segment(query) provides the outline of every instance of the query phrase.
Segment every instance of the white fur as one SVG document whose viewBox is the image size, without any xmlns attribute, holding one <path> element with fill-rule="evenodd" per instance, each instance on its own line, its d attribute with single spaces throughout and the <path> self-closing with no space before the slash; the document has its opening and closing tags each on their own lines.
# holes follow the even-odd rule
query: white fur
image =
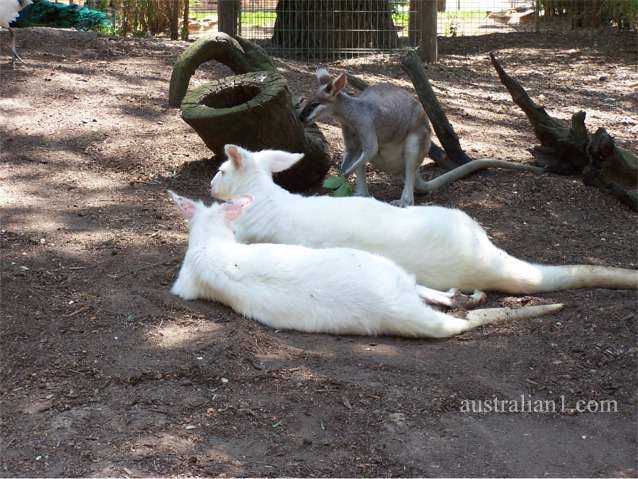
<svg viewBox="0 0 638 479">
<path fill-rule="evenodd" d="M 241 158 L 239 167 L 234 161 L 226 161 L 211 182 L 213 196 L 229 198 L 250 192 L 257 199 L 256 204 L 235 222 L 234 226 L 239 242 L 264 242 L 296 244 L 319 248 L 332 247 L 351 247 L 384 256 L 415 275 L 418 283 L 435 289 L 496 290 L 512 293 L 531 293 L 581 287 L 601 287 L 634 289 L 638 288 L 638 271 L 585 265 L 561 266 L 547 266 L 529 263 L 515 258 L 495 246 L 480 225 L 462 211 L 435 206 L 423 206 L 401 209 L 373 199 L 356 197 L 340 198 L 321 196 L 305 197 L 287 192 L 272 182 L 271 164 L 276 164 L 279 172 L 299 160 L 300 155 L 271 150 L 253 153 L 237 148 Z"/>
<path fill-rule="evenodd" d="M 201 298 L 223 302 L 244 316 L 255 319 L 273 328 L 336 334 L 371 335 L 383 334 L 410 337 L 448 337 L 490 322 L 508 317 L 533 317 L 560 309 L 561 305 L 498 311 L 475 310 L 468 320 L 447 315 L 431 308 L 422 302 L 413 278 L 388 259 L 360 251 L 346 248 L 312 249 L 300 246 L 265 244 L 244 245 L 236 242 L 224 216 L 229 217 L 225 209 L 237 207 L 216 204 L 209 207 L 172 194 L 177 206 L 191 220 L 188 249 L 177 279 L 171 292 L 187 300 Z"/>
<path fill-rule="evenodd" d="M 0 27 L 9 28 L 9 24 L 16 20 L 19 15 L 19 13 L 23 8 L 32 3 L 31 0 L 24 1 L 22 7 L 18 1 L 19 0 L 0 0 Z"/>
</svg>

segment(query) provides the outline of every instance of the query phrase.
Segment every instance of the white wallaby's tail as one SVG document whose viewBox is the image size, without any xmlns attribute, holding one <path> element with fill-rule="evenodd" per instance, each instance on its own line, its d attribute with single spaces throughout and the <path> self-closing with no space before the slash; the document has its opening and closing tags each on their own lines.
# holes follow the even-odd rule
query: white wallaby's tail
<svg viewBox="0 0 638 479">
<path fill-rule="evenodd" d="M 494 279 L 496 284 L 491 284 L 487 289 L 495 289 L 505 292 L 519 294 L 527 294 L 581 288 L 638 289 L 638 270 L 588 265 L 577 265 L 551 266 L 529 263 L 507 255 L 503 260 L 503 264 L 499 271 L 499 277 Z"/>
</svg>

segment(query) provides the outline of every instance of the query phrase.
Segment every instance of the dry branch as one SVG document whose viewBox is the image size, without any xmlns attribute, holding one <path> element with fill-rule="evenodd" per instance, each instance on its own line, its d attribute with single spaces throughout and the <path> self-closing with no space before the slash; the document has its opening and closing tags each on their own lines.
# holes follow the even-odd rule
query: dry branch
<svg viewBox="0 0 638 479">
<path fill-rule="evenodd" d="M 494 53 L 490 53 L 491 61 L 500 79 L 511 95 L 513 100 L 526 114 L 541 145 L 533 148 L 532 153 L 539 164 L 549 171 L 560 174 L 571 174 L 582 175 L 585 184 L 595 186 L 611 194 L 633 209 L 638 211 L 638 157 L 631 152 L 616 145 L 613 138 L 601 127 L 593 136 L 588 133 L 585 123 L 586 113 L 582 111 L 573 114 L 570 126 L 550 116 L 543 107 L 536 104 L 518 81 L 508 75 L 495 57 Z"/>
<path fill-rule="evenodd" d="M 401 58 L 401 66 L 410 78 L 415 88 L 417 94 L 433 126 L 434 130 L 446 153 L 447 159 L 441 162 L 436 162 L 441 166 L 449 170 L 461 165 L 468 163 L 472 160 L 463 150 L 451 124 L 448 120 L 430 84 L 421 60 L 414 50 L 410 50 Z"/>
</svg>

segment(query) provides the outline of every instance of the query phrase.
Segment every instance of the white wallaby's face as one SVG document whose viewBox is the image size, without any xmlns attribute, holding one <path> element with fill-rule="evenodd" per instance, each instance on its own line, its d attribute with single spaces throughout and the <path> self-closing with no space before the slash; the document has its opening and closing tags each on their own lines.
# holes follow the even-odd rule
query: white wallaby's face
<svg viewBox="0 0 638 479">
<path fill-rule="evenodd" d="M 209 238 L 223 236 L 228 236 L 232 237 L 233 234 L 230 228 L 230 223 L 241 215 L 243 209 L 250 206 L 254 202 L 254 198 L 248 194 L 227 202 L 219 204 L 215 203 L 208 207 L 204 205 L 201 201 L 196 201 L 179 195 L 169 190 L 169 193 L 181 215 L 189 222 L 190 237 L 191 241 L 204 241 Z"/>
<path fill-rule="evenodd" d="M 226 145 L 225 150 L 228 160 L 221 165 L 217 173 L 213 178 L 211 182 L 211 193 L 213 197 L 224 200 L 227 200 L 240 195 L 245 194 L 249 191 L 256 180 L 262 174 L 258 169 L 256 163 L 252 157 L 251 152 L 234 145 Z"/>
<path fill-rule="evenodd" d="M 211 193 L 213 197 L 226 200 L 252 192 L 257 193 L 262 184 L 272 184 L 272 174 L 288 169 L 304 156 L 300 153 L 292 153 L 276 150 L 264 150 L 254 153 L 234 145 L 226 145 L 225 150 L 229 159 L 221 165 L 217 173 L 211 181 Z"/>
<path fill-rule="evenodd" d="M 330 116 L 334 113 L 334 108 L 339 92 L 347 85 L 347 75 L 343 73 L 333 81 L 325 69 L 318 69 L 316 74 L 319 85 L 314 95 L 308 99 L 299 116 L 301 121 L 306 124 L 310 124 Z"/>
</svg>

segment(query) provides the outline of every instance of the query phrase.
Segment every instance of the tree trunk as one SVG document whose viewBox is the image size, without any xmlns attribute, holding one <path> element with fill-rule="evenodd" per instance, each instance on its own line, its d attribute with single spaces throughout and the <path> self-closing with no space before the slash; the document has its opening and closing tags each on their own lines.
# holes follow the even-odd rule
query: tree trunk
<svg viewBox="0 0 638 479">
<path fill-rule="evenodd" d="M 169 30 L 171 40 L 179 40 L 179 30 L 180 4 L 180 0 L 170 0 L 168 4 Z"/>
<path fill-rule="evenodd" d="M 417 46 L 420 44 L 423 31 L 422 30 L 422 26 L 420 21 L 421 11 L 421 0 L 410 0 L 409 4 L 409 8 L 408 31 L 409 42 L 411 46 Z"/>
<path fill-rule="evenodd" d="M 218 30 L 232 36 L 237 35 L 241 6 L 241 0 L 218 0 Z"/>
<path fill-rule="evenodd" d="M 185 41 L 188 40 L 189 34 L 189 10 L 190 0 L 185 0 L 184 3 L 183 9 L 181 37 L 181 40 Z"/>
<path fill-rule="evenodd" d="M 286 81 L 263 50 L 258 46 L 239 37 L 232 38 L 222 32 L 200 39 L 184 51 L 174 66 L 169 93 L 169 102 L 172 106 L 181 105 L 182 117 L 199 135 L 219 159 L 224 157 L 223 145 L 236 144 L 250 150 L 275 149 L 305 153 L 304 158 L 291 169 L 275 176 L 275 182 L 292 191 L 301 191 L 316 185 L 324 176 L 330 165 L 330 154 L 324 137 L 316 126 L 304 128 L 297 116 Z M 190 78 L 200 64 L 211 59 L 216 59 L 239 74 L 205 84 L 186 94 Z"/>
<path fill-rule="evenodd" d="M 396 48 L 398 44 L 398 34 L 392 18 L 392 7 L 389 0 L 279 0 L 276 9 L 277 13 L 272 42 L 274 47 L 308 55 L 339 50 L 358 49 L 379 49 Z"/>
<path fill-rule="evenodd" d="M 437 31 L 437 5 L 436 0 L 420 0 L 421 6 L 420 5 L 421 12 L 419 21 L 421 32 L 421 39 L 419 43 L 419 49 L 421 58 L 428 63 L 435 63 L 438 58 Z"/>
</svg>

